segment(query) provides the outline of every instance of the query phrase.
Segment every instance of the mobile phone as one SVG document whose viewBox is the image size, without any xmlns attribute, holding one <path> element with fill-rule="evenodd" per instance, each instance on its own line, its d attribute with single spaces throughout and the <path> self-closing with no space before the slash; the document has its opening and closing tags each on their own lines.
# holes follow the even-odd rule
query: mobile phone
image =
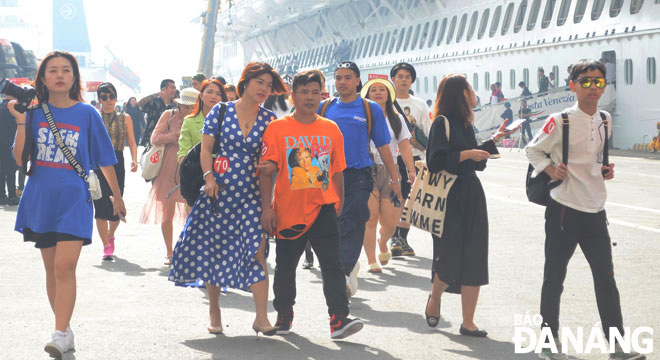
<svg viewBox="0 0 660 360">
<path fill-rule="evenodd" d="M 398 198 L 394 192 L 391 192 L 390 197 L 390 201 L 394 206 L 398 208 L 401 207 L 401 203 Z"/>
</svg>

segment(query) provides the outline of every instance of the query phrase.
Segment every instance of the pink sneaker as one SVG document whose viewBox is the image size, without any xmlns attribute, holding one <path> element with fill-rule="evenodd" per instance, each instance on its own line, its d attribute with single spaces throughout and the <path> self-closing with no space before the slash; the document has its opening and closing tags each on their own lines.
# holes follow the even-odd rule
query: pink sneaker
<svg viewBox="0 0 660 360">
<path fill-rule="evenodd" d="M 114 255 L 115 245 L 115 237 L 111 237 L 109 238 L 110 254 L 111 256 Z"/>
<path fill-rule="evenodd" d="M 113 247 L 111 243 L 110 243 L 104 247 L 103 254 L 103 260 L 113 260 L 113 251 L 112 247 Z"/>
</svg>

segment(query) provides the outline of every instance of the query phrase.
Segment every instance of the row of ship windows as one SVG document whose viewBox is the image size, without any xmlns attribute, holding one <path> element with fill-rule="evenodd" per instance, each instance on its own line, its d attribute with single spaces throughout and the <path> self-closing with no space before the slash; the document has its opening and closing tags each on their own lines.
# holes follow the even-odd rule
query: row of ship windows
<svg viewBox="0 0 660 360">
<path fill-rule="evenodd" d="M 490 37 L 494 37 L 500 29 L 501 35 L 506 35 L 510 29 L 514 11 L 514 2 L 507 4 L 501 28 L 499 27 L 502 10 L 502 5 L 495 7 L 489 29 L 490 9 L 483 10 L 477 32 L 477 25 L 479 16 L 478 11 L 473 12 L 468 26 L 468 13 L 463 14 L 459 21 L 456 15 L 449 20 L 445 18 L 440 22 L 438 18 L 432 22 L 426 22 L 422 29 L 422 24 L 417 24 L 413 32 L 413 25 L 392 31 L 367 36 L 350 43 L 352 47 L 349 59 L 356 59 L 381 54 L 411 50 L 417 48 L 432 47 L 434 43 L 437 47 L 444 41 L 449 45 L 453 40 L 457 43 L 461 42 L 465 34 L 466 41 L 470 41 L 477 33 L 477 39 L 482 39 L 488 28 Z M 572 20 L 576 24 L 581 22 L 586 12 L 588 2 L 592 1 L 591 19 L 595 21 L 599 19 L 605 7 L 606 0 L 581 0 L 577 0 Z M 330 61 L 334 50 L 334 46 L 330 45 L 306 51 L 302 55 L 301 66 L 309 66 L 315 63 Z M 532 0 L 526 27 L 527 31 L 532 31 L 536 26 L 543 0 Z M 557 0 L 545 0 L 544 12 L 541 21 L 541 28 L 548 28 L 552 22 L 555 7 Z M 524 26 L 524 21 L 528 6 L 528 0 L 523 0 L 518 7 L 513 28 L 514 33 L 518 33 Z M 571 6 L 572 0 L 562 0 L 560 6 L 557 19 L 557 26 L 563 26 L 567 21 Z M 618 17 L 624 6 L 624 0 L 610 0 L 609 17 Z M 631 0 L 629 9 L 631 14 L 638 14 L 645 0 Z M 660 4 L 660 0 L 655 0 L 656 4 Z M 455 30 L 458 22 L 458 31 Z"/>
<path fill-rule="evenodd" d="M 434 92 L 437 87 L 442 76 L 432 76 L 432 86 L 430 89 L 431 81 L 431 77 L 425 76 L 422 81 L 416 81 L 415 92 L 420 94 L 423 85 L 424 93 Z M 656 84 L 656 60 L 653 56 L 646 59 L 646 79 L 648 84 Z M 624 59 L 624 83 L 627 85 L 633 85 L 633 64 L 632 59 Z M 503 83 L 503 75 L 502 71 L 496 71 L 494 81 L 491 82 L 491 76 L 490 72 L 485 72 L 483 78 L 483 83 L 484 89 L 489 89 L 491 85 L 496 82 Z M 510 72 L 509 85 L 511 90 L 516 90 L 518 87 L 518 82 L 516 78 L 516 70 L 511 68 Z M 525 67 L 522 71 L 522 80 L 533 91 L 529 77 L 529 69 Z M 475 91 L 479 91 L 480 85 L 479 74 L 474 72 L 471 84 Z M 557 75 L 555 81 L 557 86 L 564 86 L 564 80 Z M 552 70 L 554 74 L 559 74 L 559 66 L 553 66 Z"/>
</svg>

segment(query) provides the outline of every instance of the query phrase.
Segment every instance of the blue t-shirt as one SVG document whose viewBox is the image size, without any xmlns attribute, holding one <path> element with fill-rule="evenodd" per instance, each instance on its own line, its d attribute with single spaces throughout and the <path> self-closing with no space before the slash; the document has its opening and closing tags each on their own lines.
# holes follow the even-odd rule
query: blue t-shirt
<svg viewBox="0 0 660 360">
<path fill-rule="evenodd" d="M 93 230 L 93 206 L 87 184 L 72 167 L 57 145 L 41 108 L 37 108 L 33 113 L 29 134 L 34 140 L 34 172 L 28 179 L 18 207 L 15 230 L 21 232 L 26 228 L 38 233 L 55 232 L 69 234 L 82 238 L 91 239 Z M 117 161 L 112 143 L 100 115 L 92 105 L 78 103 L 68 108 L 58 108 L 50 105 L 50 110 L 65 143 L 81 165 L 86 171 L 103 166 L 114 165 Z"/>
<path fill-rule="evenodd" d="M 501 117 L 503 120 L 508 119 L 507 125 L 511 123 L 514 119 L 513 118 L 513 113 L 510 107 L 501 114 Z"/>
<path fill-rule="evenodd" d="M 380 106 L 374 102 L 368 99 L 371 109 L 373 122 L 371 132 L 367 137 L 367 122 L 361 97 L 357 97 L 357 99 L 349 103 L 342 103 L 340 99 L 327 100 L 332 102 L 326 110 L 324 117 L 334 121 L 338 126 L 344 138 L 344 149 L 347 168 L 361 169 L 373 166 L 369 155 L 369 140 L 372 140 L 377 147 L 388 145 L 391 139 L 384 114 Z M 317 112 L 319 115 L 323 105 L 321 104 Z"/>
</svg>

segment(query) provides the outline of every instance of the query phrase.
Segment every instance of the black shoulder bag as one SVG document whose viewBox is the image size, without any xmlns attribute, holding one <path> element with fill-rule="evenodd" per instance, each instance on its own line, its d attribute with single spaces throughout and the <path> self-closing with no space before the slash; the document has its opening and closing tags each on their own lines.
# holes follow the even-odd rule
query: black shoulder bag
<svg viewBox="0 0 660 360">
<path fill-rule="evenodd" d="M 188 205 L 192 207 L 200 194 L 200 189 L 205 183 L 200 159 L 201 151 L 201 142 L 191 148 L 180 164 L 180 191 Z M 213 152 L 217 152 L 222 132 L 222 126 L 225 115 L 226 104 L 220 102 L 219 117 L 219 130 L 213 146 Z"/>
<path fill-rule="evenodd" d="M 526 193 L 529 201 L 543 206 L 547 206 L 550 200 L 550 191 L 561 184 L 563 180 L 552 181 L 551 177 L 541 170 L 536 177 L 531 177 L 535 169 L 531 164 L 529 164 L 526 176 Z M 562 163 L 567 164 L 568 160 L 569 132 L 569 121 L 568 114 L 564 112 L 561 114 L 562 118 Z"/>
</svg>

